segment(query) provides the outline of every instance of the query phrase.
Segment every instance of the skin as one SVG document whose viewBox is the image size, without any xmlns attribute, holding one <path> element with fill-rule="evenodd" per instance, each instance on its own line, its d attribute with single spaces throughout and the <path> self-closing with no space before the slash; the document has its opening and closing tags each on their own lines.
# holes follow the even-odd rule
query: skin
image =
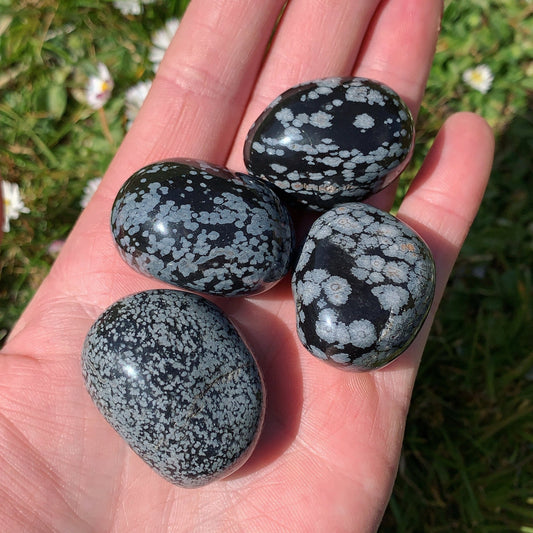
<svg viewBox="0 0 533 533">
<path fill-rule="evenodd" d="M 451 269 L 481 200 L 491 167 L 493 144 L 492 132 L 480 117 L 463 112 L 446 121 L 399 211 L 399 216 L 421 234 L 432 250 L 437 264 L 437 294 L 431 314 L 419 336 L 404 355 L 382 370 L 362 374 L 340 371 L 310 356 L 296 339 L 294 309 L 287 279 L 263 295 L 246 299 L 217 300 L 236 324 L 256 355 L 268 389 L 266 421 L 258 446 L 246 465 L 227 479 L 196 490 L 179 489 L 160 478 L 129 449 L 98 413 L 84 388 L 80 370 L 80 354 L 85 333 L 104 308 L 127 294 L 164 285 L 132 272 L 120 259 L 112 242 L 108 221 L 112 200 L 125 178 L 145 164 L 169 156 L 197 157 L 243 171 L 242 148 L 246 132 L 257 115 L 275 96 L 295 83 L 324 76 L 353 74 L 379 79 L 400 93 L 416 116 L 424 90 L 436 42 L 442 6 L 438 0 L 291 0 L 267 53 L 270 35 L 284 1 L 280 0 L 193 0 L 160 68 L 148 99 L 110 166 L 100 189 L 80 218 L 51 271 L 16 326 L 1 353 L 0 362 L 0 519 L 5 531 L 224 531 L 307 531 L 368 532 L 377 530 L 390 495 L 397 469 L 411 391 L 430 326 Z M 371 200 L 374 205 L 389 208 L 395 191 L 390 187 Z"/>
</svg>

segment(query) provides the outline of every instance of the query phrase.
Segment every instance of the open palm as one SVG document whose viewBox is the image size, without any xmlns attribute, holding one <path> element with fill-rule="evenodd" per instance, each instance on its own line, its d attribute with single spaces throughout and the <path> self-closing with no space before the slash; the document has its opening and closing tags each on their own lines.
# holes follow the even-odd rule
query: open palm
<svg viewBox="0 0 533 533">
<path fill-rule="evenodd" d="M 166 157 L 196 157 L 243 171 L 242 148 L 246 132 L 257 115 L 275 96 L 296 83 L 321 77 L 352 74 L 378 79 L 398 91 L 416 115 L 423 94 L 437 36 L 442 4 L 437 0 L 289 0 L 272 41 L 271 34 L 286 0 L 192 0 L 141 112 L 114 159 L 99 190 L 79 220 L 55 265 L 12 333 L 0 356 L 0 522 L 6 532 L 23 531 L 99 532 L 112 531 L 344 531 L 365 532 L 377 529 L 394 481 L 413 382 L 434 312 L 457 254 L 478 207 L 491 165 L 492 136 L 484 121 L 471 114 L 454 115 L 445 124 L 400 209 L 399 216 L 419 232 L 432 249 L 437 265 L 437 292 L 434 308 L 420 335 L 406 353 L 383 370 L 362 374 L 340 371 L 310 356 L 296 338 L 294 309 L 288 279 L 258 297 L 217 300 L 238 327 L 254 351 L 265 378 L 268 398 L 265 426 L 257 448 L 247 464 L 229 478 L 196 490 L 182 489 L 167 483 L 142 462 L 104 421 L 84 389 L 80 366 L 81 345 L 91 324 L 104 308 L 125 295 L 164 285 L 137 274 L 123 263 L 113 245 L 108 223 L 112 200 L 126 177 L 145 164 Z M 371 202 L 389 208 L 394 191 L 390 187 Z"/>
</svg>

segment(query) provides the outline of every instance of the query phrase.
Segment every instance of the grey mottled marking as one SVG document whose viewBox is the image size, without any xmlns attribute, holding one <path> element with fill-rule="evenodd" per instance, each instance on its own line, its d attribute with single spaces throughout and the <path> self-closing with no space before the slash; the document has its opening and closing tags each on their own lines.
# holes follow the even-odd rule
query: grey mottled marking
<svg viewBox="0 0 533 533">
<path fill-rule="evenodd" d="M 125 261 L 139 272 L 192 291 L 217 295 L 234 296 L 262 292 L 277 283 L 288 271 L 294 242 L 292 223 L 289 214 L 276 195 L 264 182 L 242 174 L 233 174 L 227 169 L 196 160 L 178 159 L 158 162 L 142 168 L 129 178 L 118 193 L 112 209 L 111 228 L 120 253 Z"/>
<path fill-rule="evenodd" d="M 250 129 L 244 146 L 244 159 L 249 172 L 273 184 L 286 199 L 318 211 L 323 211 L 337 204 L 362 200 L 385 187 L 405 168 L 414 137 L 414 125 L 409 109 L 397 94 L 384 84 L 364 78 L 330 78 L 300 84 L 286 91 L 266 108 Z"/>
<path fill-rule="evenodd" d="M 174 484 L 186 487 L 200 486 L 227 475 L 236 469 L 249 455 L 254 447 L 263 418 L 264 396 L 262 380 L 253 357 L 231 324 L 218 308 L 200 296 L 173 290 L 155 290 L 135 294 L 113 304 L 97 319 L 86 337 L 82 358 L 82 368 L 87 390 L 101 413 L 136 453 L 162 476 Z"/>
<path fill-rule="evenodd" d="M 296 304 L 298 333 L 303 343 L 313 355 L 349 369 L 368 370 L 380 367 L 392 361 L 411 343 L 424 321 L 432 302 L 435 283 L 435 267 L 430 251 L 415 232 L 395 217 L 366 204 L 351 203 L 338 206 L 320 216 L 313 225 L 304 244 L 292 278 L 292 286 Z"/>
</svg>

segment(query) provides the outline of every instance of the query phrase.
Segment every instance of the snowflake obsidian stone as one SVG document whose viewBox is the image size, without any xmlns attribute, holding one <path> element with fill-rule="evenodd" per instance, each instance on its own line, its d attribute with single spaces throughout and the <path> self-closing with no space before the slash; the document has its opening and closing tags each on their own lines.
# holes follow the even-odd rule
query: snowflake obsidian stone
<svg viewBox="0 0 533 533">
<path fill-rule="evenodd" d="M 86 338 L 82 356 L 82 369 L 86 386 L 95 404 L 110 424 L 139 456 L 162 476 L 174 484 L 186 487 L 200 486 L 230 474 L 247 459 L 254 447 L 263 420 L 264 404 L 263 382 L 254 358 L 232 325 L 217 307 L 200 296 L 175 290 L 155 290 L 135 294 L 113 304 L 95 321 Z"/>
<path fill-rule="evenodd" d="M 322 211 L 342 202 L 359 201 L 384 188 L 399 175 L 407 163 L 414 136 L 413 120 L 408 108 L 398 95 L 384 84 L 364 78 L 328 78 L 302 84 L 289 89 L 272 102 L 259 117 L 249 131 L 244 148 L 244 159 L 249 172 L 266 180 L 276 186 L 286 198 L 315 210 Z"/>
<path fill-rule="evenodd" d="M 124 260 L 137 271 L 191 291 L 216 295 L 232 296 L 262 292 L 277 283 L 288 271 L 294 242 L 292 223 L 286 209 L 277 196 L 264 182 L 242 174 L 234 174 L 225 168 L 201 161 L 186 159 L 173 159 L 150 164 L 133 174 L 118 192 L 112 209 L 111 224 L 113 235 Z"/>
<path fill-rule="evenodd" d="M 351 203 L 338 206 L 320 216 L 313 225 L 304 244 L 292 278 L 292 287 L 296 305 L 298 334 L 303 344 L 312 354 L 333 364 L 353 370 L 370 370 L 381 367 L 393 360 L 409 346 L 425 320 L 433 299 L 435 283 L 435 267 L 430 251 L 417 234 L 394 216 L 363 203 Z"/>
</svg>

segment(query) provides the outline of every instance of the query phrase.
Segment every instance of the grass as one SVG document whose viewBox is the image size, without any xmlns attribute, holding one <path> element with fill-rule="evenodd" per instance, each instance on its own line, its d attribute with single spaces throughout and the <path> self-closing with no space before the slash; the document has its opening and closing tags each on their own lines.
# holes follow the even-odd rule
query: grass
<svg viewBox="0 0 533 533">
<path fill-rule="evenodd" d="M 457 110 L 473 110 L 484 116 L 493 127 L 497 140 L 496 160 L 485 200 L 460 256 L 432 330 L 413 395 L 398 478 L 380 531 L 385 532 L 533 532 L 533 332 L 532 324 L 533 207 L 533 114 L 531 110 L 533 91 L 533 5 L 527 0 L 447 1 L 438 48 L 417 127 L 417 144 L 412 166 L 402 178 L 400 192 L 404 192 L 445 118 Z M 80 203 L 87 180 L 102 175 L 126 130 L 125 93 L 134 83 L 154 77 L 149 55 L 152 32 L 173 16 L 181 16 L 187 0 L 173 0 L 147 5 L 141 15 L 125 17 L 104 0 L 27 0 L 19 2 L 0 0 L 0 174 L 5 180 L 18 183 L 29 212 L 13 222 L 0 247 L 0 344 L 48 271 L 54 257 L 47 248 L 55 240 L 65 238 L 81 210 Z M 116 82 L 112 98 L 105 107 L 107 133 L 99 116 L 76 98 L 98 60 L 107 64 Z M 490 65 L 495 81 L 486 95 L 469 88 L 460 78 L 465 69 L 483 63 Z"/>
<path fill-rule="evenodd" d="M 527 532 L 533 530 L 533 332 L 533 285 L 531 271 L 533 260 L 533 184 L 530 177 L 533 164 L 532 62 L 533 42 L 532 6 L 530 2 L 478 1 L 472 2 L 452 2 L 447 5 L 440 39 L 419 124 L 418 158 L 422 156 L 439 123 L 451 112 L 463 109 L 475 111 L 486 117 L 494 129 L 497 140 L 496 156 L 490 183 L 482 206 L 465 244 L 453 273 L 429 340 L 415 388 L 407 425 L 400 470 L 391 501 L 381 529 L 385 532 Z M 494 74 L 494 87 L 485 95 L 469 90 L 460 82 L 463 70 L 478 63 L 488 63 Z"/>
</svg>

